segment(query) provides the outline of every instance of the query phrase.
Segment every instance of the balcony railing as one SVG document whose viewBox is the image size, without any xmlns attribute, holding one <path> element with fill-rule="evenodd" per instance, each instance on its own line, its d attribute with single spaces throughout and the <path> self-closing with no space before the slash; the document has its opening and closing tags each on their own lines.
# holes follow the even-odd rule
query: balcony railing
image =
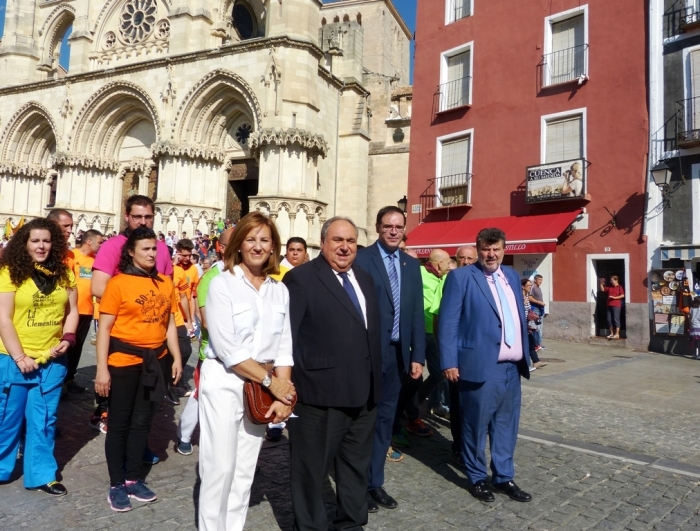
<svg viewBox="0 0 700 531">
<path fill-rule="evenodd" d="M 577 80 L 584 80 L 587 73 L 587 66 L 588 44 L 581 45 L 554 52 L 544 55 L 542 60 L 543 70 L 543 86 L 551 86 L 571 82 Z"/>
<path fill-rule="evenodd" d="M 422 209 L 424 215 L 430 209 L 468 204 L 469 196 L 469 188 L 472 174 L 468 173 L 458 174 L 438 177 L 429 180 L 429 185 L 420 197 Z"/>
<path fill-rule="evenodd" d="M 471 76 L 467 76 L 462 78 L 439 85 L 438 89 L 439 97 L 439 111 L 441 112 L 461 107 L 470 105 Z"/>
<path fill-rule="evenodd" d="M 678 147 L 690 147 L 700 145 L 700 97 L 677 101 L 680 108 L 676 116 L 676 139 Z"/>
<path fill-rule="evenodd" d="M 679 28 L 681 32 L 689 31 L 700 26 L 700 9 L 697 7 L 690 7 L 685 9 L 680 13 Z"/>
<path fill-rule="evenodd" d="M 450 18 L 449 22 L 451 23 L 471 15 L 471 0 L 448 0 L 448 15 Z"/>
</svg>

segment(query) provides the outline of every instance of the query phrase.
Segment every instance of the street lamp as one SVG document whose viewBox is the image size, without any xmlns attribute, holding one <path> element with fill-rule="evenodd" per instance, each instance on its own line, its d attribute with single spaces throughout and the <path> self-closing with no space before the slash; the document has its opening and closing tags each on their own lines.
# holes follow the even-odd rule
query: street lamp
<svg viewBox="0 0 700 531">
<path fill-rule="evenodd" d="M 686 182 L 681 170 L 681 181 L 676 184 L 672 190 L 670 185 L 672 174 L 672 167 L 662 159 L 656 165 L 651 168 L 650 172 L 655 185 L 660 189 L 664 201 L 670 208 L 670 195 Z"/>
<path fill-rule="evenodd" d="M 398 208 L 402 210 L 406 214 L 406 210 L 408 201 L 406 196 L 404 195 L 402 199 L 398 200 L 397 203 Z"/>
</svg>

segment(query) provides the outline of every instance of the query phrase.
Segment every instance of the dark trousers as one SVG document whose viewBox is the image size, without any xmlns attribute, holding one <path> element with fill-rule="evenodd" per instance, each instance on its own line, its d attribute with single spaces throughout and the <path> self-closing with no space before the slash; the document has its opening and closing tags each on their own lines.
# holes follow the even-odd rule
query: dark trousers
<svg viewBox="0 0 700 531">
<path fill-rule="evenodd" d="M 529 352 L 531 360 L 533 364 L 541 362 L 535 349 L 536 343 L 534 332 L 529 330 L 528 332 L 528 336 Z"/>
<path fill-rule="evenodd" d="M 111 382 L 108 404 L 109 408 L 109 425 L 105 442 L 105 451 L 111 486 L 112 485 L 141 478 L 143 456 L 152 421 L 162 401 L 162 396 L 155 401 L 151 401 L 150 392 L 141 383 L 141 365 L 124 367 L 109 367 Z M 171 357 L 167 355 L 158 360 L 165 375 L 169 374 L 167 359 Z"/>
<path fill-rule="evenodd" d="M 190 337 L 189 337 L 187 329 L 185 325 L 182 325 L 177 327 L 178 342 L 181 354 L 183 371 L 183 376 L 175 386 L 181 389 L 187 389 L 186 379 L 184 375 L 184 371 L 188 361 L 192 353 L 192 346 Z M 172 367 L 172 356 L 166 356 L 170 358 L 170 364 Z M 172 385 L 172 381 L 168 378 L 169 384 L 170 387 Z M 171 373 L 171 369 L 169 369 L 168 375 Z"/>
<path fill-rule="evenodd" d="M 444 378 L 444 376 L 440 368 L 440 356 L 436 337 L 432 334 L 426 332 L 426 364 L 429 372 L 429 376 L 423 383 L 417 393 L 418 403 L 419 407 Z"/>
<path fill-rule="evenodd" d="M 393 433 L 398 434 L 401 429 L 401 417 L 404 412 L 409 420 L 416 420 L 419 416 L 419 411 L 416 398 L 416 393 L 423 383 L 423 378 L 422 376 L 417 379 L 413 379 L 408 373 L 401 374 L 401 388 L 395 415 Z"/>
<path fill-rule="evenodd" d="M 453 440 L 452 447 L 452 451 L 462 453 L 462 423 L 460 399 L 459 385 L 459 381 L 457 382 L 449 382 L 450 398 L 450 428 Z"/>
<path fill-rule="evenodd" d="M 490 445 L 492 481 L 499 483 L 514 479 L 514 454 L 517 438 L 521 404 L 521 383 L 517 363 L 498 363 L 492 374 L 486 382 L 475 382 L 459 381 L 462 424 L 462 446 L 467 476 L 472 483 L 488 479 L 485 451 L 486 439 L 488 434 Z"/>
<path fill-rule="evenodd" d="M 84 342 L 89 332 L 93 317 L 92 315 L 84 315 L 80 314 L 76 334 L 76 342 L 74 347 L 68 349 L 66 353 L 67 359 L 67 368 L 66 381 L 73 380 L 77 371 L 81 356 Z"/>
<path fill-rule="evenodd" d="M 337 530 L 350 531 L 360 531 L 368 521 L 367 500 L 367 476 L 371 457 L 377 408 L 327 408 L 298 403 L 294 409 L 298 417 L 289 421 L 291 468 L 291 497 L 295 518 L 294 531 L 326 531 L 328 527 L 327 516 L 322 494 L 325 477 L 332 464 L 335 469 L 336 492 L 338 508 L 334 525 Z"/>
<path fill-rule="evenodd" d="M 401 374 L 397 357 L 401 355 L 398 345 L 391 344 L 389 350 L 389 359 L 384 361 L 381 399 L 377 407 L 377 415 L 374 433 L 372 454 L 368 477 L 368 488 L 375 488 L 382 487 L 384 483 L 384 469 L 387 451 L 391 443 L 392 430 L 401 388 Z"/>
</svg>

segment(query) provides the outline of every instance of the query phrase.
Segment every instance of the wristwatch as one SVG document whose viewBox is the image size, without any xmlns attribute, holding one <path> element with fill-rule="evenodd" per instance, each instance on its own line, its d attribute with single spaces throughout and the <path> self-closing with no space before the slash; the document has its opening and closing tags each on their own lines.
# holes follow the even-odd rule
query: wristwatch
<svg viewBox="0 0 700 531">
<path fill-rule="evenodd" d="M 263 378 L 261 383 L 265 388 L 269 388 L 271 386 L 272 380 L 270 375 L 268 374 Z"/>
</svg>

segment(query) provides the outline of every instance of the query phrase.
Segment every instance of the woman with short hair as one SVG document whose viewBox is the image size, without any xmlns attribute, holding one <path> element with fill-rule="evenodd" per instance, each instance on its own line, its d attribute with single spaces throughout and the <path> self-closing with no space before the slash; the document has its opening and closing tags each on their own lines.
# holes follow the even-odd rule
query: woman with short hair
<svg viewBox="0 0 700 531">
<path fill-rule="evenodd" d="M 289 295 L 286 286 L 269 277 L 278 272 L 281 243 L 274 221 L 259 212 L 253 212 L 241 219 L 224 252 L 224 270 L 211 281 L 207 294 L 206 311 L 209 341 L 200 374 L 199 402 L 200 406 L 200 440 L 199 469 L 201 480 L 199 503 L 199 531 L 241 531 L 245 523 L 254 473 L 266 426 L 252 423 L 245 415 L 243 386 L 247 379 L 266 387 L 276 399 L 267 415 L 270 421 L 278 423 L 287 420 L 291 413 L 291 401 L 296 393 L 291 382 L 292 356 L 292 341 L 289 314 Z"/>
<path fill-rule="evenodd" d="M 100 313 L 97 340 L 97 372 L 95 380 L 95 391 L 99 396 L 108 397 L 109 411 L 109 428 L 106 435 L 105 451 L 110 480 L 108 500 L 112 509 L 119 512 L 132 510 L 129 498 L 145 502 L 155 501 L 157 497 L 142 479 L 142 460 L 153 418 L 164 398 L 169 378 L 176 384 L 182 374 L 182 366 L 174 314 L 178 300 L 172 280 L 167 276 L 158 273 L 156 268 L 157 238 L 152 229 L 138 228 L 132 231 L 122 249 L 118 270 L 122 272 L 108 281 L 100 303 Z"/>
<path fill-rule="evenodd" d="M 43 491 L 55 497 L 67 494 L 66 488 L 56 479 L 57 463 L 53 455 L 58 407 L 63 383 L 67 370 L 66 351 L 75 344 L 78 321 L 77 293 L 75 275 L 64 264 L 67 247 L 62 231 L 55 222 L 40 217 L 24 225 L 9 242 L 0 261 L 0 382 L 3 386 L 0 396 L 0 481 L 8 481 L 14 468 L 23 425 L 26 418 L 26 435 L 24 447 L 24 488 Z"/>
</svg>

